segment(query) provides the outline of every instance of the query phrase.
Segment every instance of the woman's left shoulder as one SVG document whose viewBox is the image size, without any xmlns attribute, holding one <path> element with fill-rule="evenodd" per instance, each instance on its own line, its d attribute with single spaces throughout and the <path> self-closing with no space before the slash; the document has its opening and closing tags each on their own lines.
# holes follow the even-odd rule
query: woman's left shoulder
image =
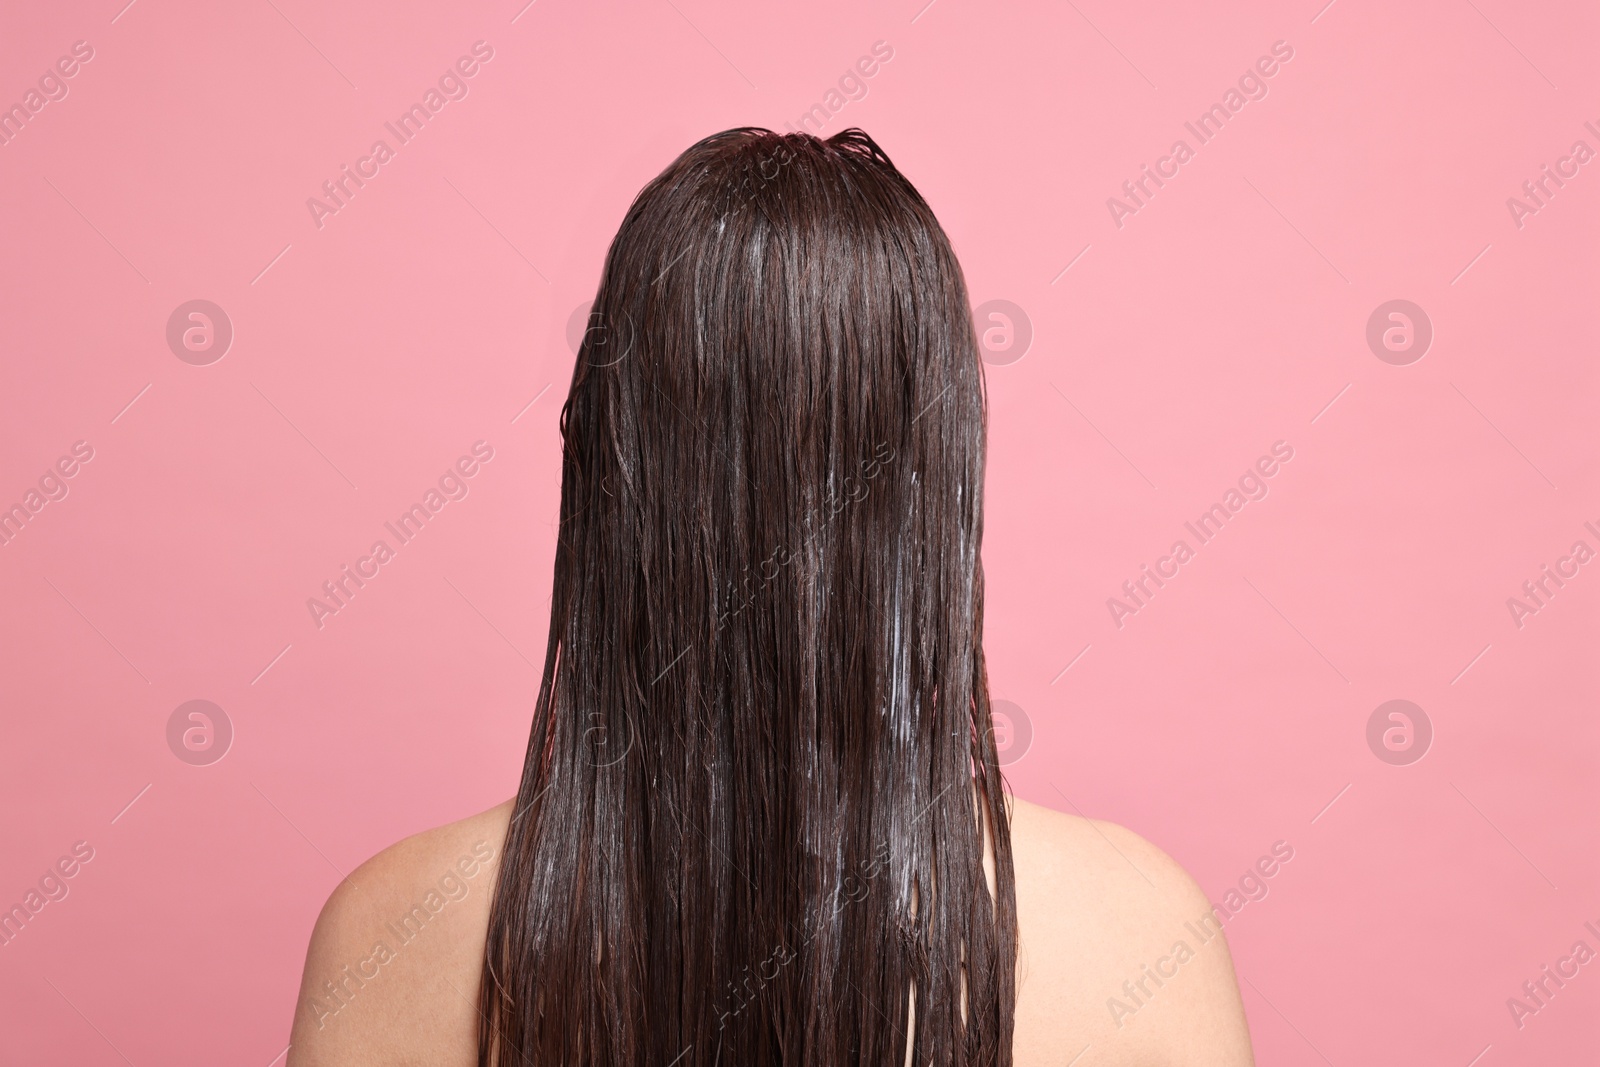
<svg viewBox="0 0 1600 1067">
<path fill-rule="evenodd" d="M 475 1063 L 478 993 L 490 905 L 514 800 L 482 813 L 405 838 L 374 855 L 338 883 L 320 912 L 308 948 L 286 1067 L 316 1067 L 321 1064 Z"/>
</svg>

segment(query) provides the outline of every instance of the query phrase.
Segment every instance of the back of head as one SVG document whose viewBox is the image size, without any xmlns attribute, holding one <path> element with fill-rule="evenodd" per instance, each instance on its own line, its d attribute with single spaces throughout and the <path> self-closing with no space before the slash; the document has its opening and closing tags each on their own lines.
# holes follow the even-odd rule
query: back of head
<svg viewBox="0 0 1600 1067">
<path fill-rule="evenodd" d="M 745 128 L 712 135 L 686 151 L 637 196 L 611 246 L 562 416 L 563 477 L 549 644 L 520 791 L 491 914 L 482 999 L 481 1064 L 901 1064 L 910 1034 L 916 1063 L 1010 1063 L 1016 934 L 1009 844 L 981 650 L 984 423 L 982 372 L 960 266 L 930 209 L 874 142 L 856 129 L 826 139 Z M 981 866 L 986 825 L 993 844 L 998 889 L 991 895 Z"/>
</svg>

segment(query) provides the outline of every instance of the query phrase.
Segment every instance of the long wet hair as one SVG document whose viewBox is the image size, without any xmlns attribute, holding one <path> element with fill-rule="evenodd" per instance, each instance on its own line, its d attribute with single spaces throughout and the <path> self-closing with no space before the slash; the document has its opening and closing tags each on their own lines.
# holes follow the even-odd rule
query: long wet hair
<svg viewBox="0 0 1600 1067">
<path fill-rule="evenodd" d="M 851 128 L 828 138 L 742 127 L 708 137 L 687 150 L 637 195 L 611 245 L 561 416 L 562 483 L 549 638 L 527 754 L 492 906 L 481 990 L 480 1065 L 880 1065 L 923 1064 L 1011 1064 L 1017 942 L 1011 847 L 982 650 L 982 505 L 986 420 L 982 370 L 963 275 L 947 238 L 924 200 L 866 133 Z M 992 843 L 995 891 L 982 869 L 986 837 Z"/>
</svg>

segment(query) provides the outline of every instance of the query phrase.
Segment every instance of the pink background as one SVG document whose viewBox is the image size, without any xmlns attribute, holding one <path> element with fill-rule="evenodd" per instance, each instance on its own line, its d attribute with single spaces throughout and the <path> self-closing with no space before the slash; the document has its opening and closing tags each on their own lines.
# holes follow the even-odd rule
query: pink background
<svg viewBox="0 0 1600 1067">
<path fill-rule="evenodd" d="M 863 125 L 930 200 L 961 255 L 975 302 L 1010 300 L 1030 319 L 1034 340 L 1021 360 L 990 366 L 987 646 L 994 694 L 1024 708 L 1034 740 L 1007 768 L 1020 797 L 1130 825 L 1186 864 L 1216 901 L 1279 839 L 1296 854 L 1227 926 L 1261 1063 L 1593 1063 L 1600 1048 L 1600 963 L 1591 963 L 1519 1030 L 1505 1002 L 1599 921 L 1594 660 L 1600 564 L 1592 561 L 1519 629 L 1505 602 L 1600 522 L 1593 371 L 1600 162 L 1590 162 L 1519 229 L 1505 202 L 1600 124 L 1593 5 L 1499 0 L 1191 5 L 907 3 L 775 7 L 721 3 L 226 4 L 102 0 L 84 5 L 9 5 L 0 37 L 0 104 L 20 99 L 78 39 L 95 54 L 1 151 L 0 505 L 11 506 L 79 439 L 95 455 L 0 553 L 5 740 L 0 749 L 0 906 L 10 907 L 78 840 L 96 855 L 0 954 L 0 1063 L 281 1063 L 307 934 L 339 875 L 400 836 L 490 807 L 514 792 L 544 645 L 558 479 L 556 418 L 571 370 L 568 319 L 593 293 L 605 248 L 633 194 L 682 148 L 720 128 L 793 123 L 880 39 L 894 55 L 822 129 Z M 495 458 L 320 631 L 305 604 L 481 438 Z M 319 230 L 305 204 L 480 39 L 494 50 L 468 86 Z M 1195 119 L 1280 39 L 1295 50 L 1267 87 L 1120 229 L 1105 205 Z M 1120 629 L 1105 605 L 1279 439 L 1295 458 Z M 202 367 L 178 360 L 164 338 L 172 310 L 197 297 L 222 306 L 236 333 L 224 359 Z M 168 750 L 167 718 L 192 698 L 223 707 L 236 733 L 224 760 L 193 767 Z M 1423 359 L 1391 366 L 1366 346 L 1368 315 L 1398 297 L 1425 309 L 1435 336 Z M 1419 704 L 1435 731 L 1424 759 L 1392 766 L 1367 747 L 1367 717 L 1396 697 Z"/>
</svg>

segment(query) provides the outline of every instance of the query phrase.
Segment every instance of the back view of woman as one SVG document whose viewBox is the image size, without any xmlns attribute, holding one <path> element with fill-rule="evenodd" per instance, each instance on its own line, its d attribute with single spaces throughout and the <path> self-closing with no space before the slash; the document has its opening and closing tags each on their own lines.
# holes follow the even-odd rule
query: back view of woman
<svg viewBox="0 0 1600 1067">
<path fill-rule="evenodd" d="M 1153 1062 L 1249 1063 L 1249 1051 L 1225 945 L 1203 949 L 1129 1021 L 1104 1005 L 1140 972 L 1142 938 L 1163 951 L 1207 905 L 1186 875 L 1161 853 L 1120 828 L 1031 809 L 1025 816 L 1001 790 L 983 656 L 982 516 L 986 416 L 980 360 L 961 269 L 931 209 L 870 138 L 855 129 L 828 138 L 737 128 L 696 143 L 639 193 L 611 246 L 562 415 L 562 488 L 548 646 L 520 788 L 513 804 L 403 842 L 355 872 L 325 908 L 307 961 L 305 995 L 323 999 L 298 1013 L 290 1062 L 644 1065 L 1068 1064 Z M 367 952 L 376 920 L 479 838 L 494 856 L 458 908 L 410 942 L 379 978 L 328 983 L 353 952 Z"/>
</svg>

